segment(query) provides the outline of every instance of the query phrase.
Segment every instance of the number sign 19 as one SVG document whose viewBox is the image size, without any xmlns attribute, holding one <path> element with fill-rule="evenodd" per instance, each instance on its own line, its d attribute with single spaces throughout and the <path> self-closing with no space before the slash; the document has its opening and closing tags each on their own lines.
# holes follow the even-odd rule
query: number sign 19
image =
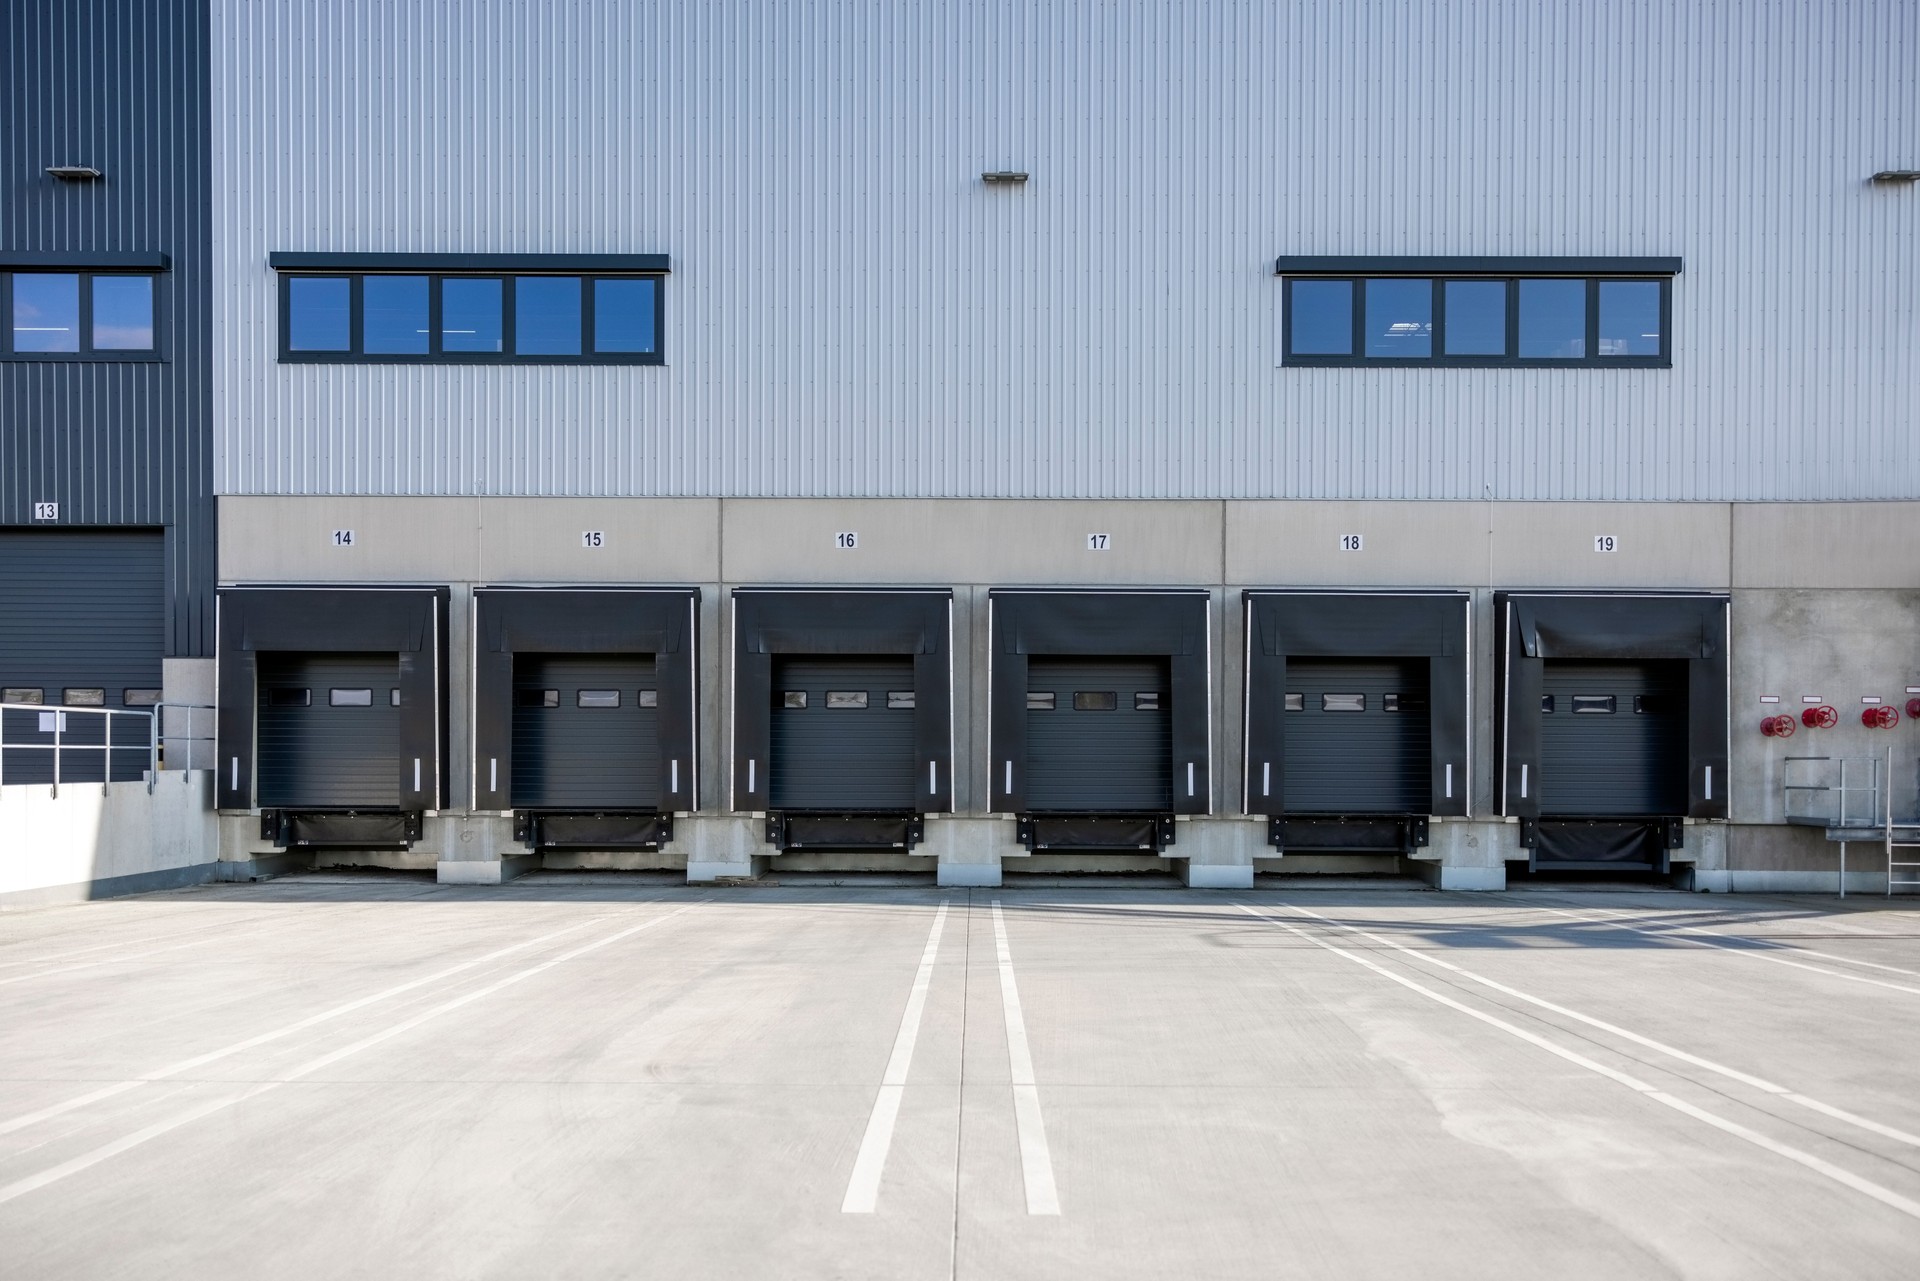
<svg viewBox="0 0 1920 1281">
<path fill-rule="evenodd" d="M 1617 552 L 1618 548 L 1617 538 L 1612 535 L 1596 535 L 1593 540 L 1594 552 L 1599 553 L 1612 553 Z"/>
</svg>

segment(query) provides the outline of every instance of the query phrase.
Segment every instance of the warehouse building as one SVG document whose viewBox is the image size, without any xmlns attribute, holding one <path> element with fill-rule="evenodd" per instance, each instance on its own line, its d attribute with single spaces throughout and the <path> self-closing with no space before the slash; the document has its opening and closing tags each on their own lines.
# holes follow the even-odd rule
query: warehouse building
<svg viewBox="0 0 1920 1281">
<path fill-rule="evenodd" d="M 1025 3 L 954 6 L 518 3 L 306 6 L 215 3 L 205 12 L 210 131 L 207 444 L 218 501 L 218 857 L 232 877 L 319 863 L 434 868 L 443 880 L 492 883 L 534 868 L 683 868 L 692 880 L 870 868 L 978 885 L 1029 872 L 1176 872 L 1192 885 L 1248 886 L 1260 872 L 1401 872 L 1454 888 L 1500 888 L 1511 874 L 1644 875 L 1707 889 L 1832 888 L 1838 865 L 1812 807 L 1838 763 L 1879 772 L 1871 803 L 1912 815 L 1920 764 L 1920 445 L 1914 441 L 1920 18 L 1893 0 L 1706 13 L 1653 5 Z"/>
</svg>

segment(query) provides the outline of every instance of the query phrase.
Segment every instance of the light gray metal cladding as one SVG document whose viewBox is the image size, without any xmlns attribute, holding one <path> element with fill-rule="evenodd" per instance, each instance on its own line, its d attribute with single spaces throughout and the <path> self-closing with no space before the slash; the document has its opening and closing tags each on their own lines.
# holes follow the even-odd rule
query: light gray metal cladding
<svg viewBox="0 0 1920 1281">
<path fill-rule="evenodd" d="M 208 12 L 204 0 L 9 0 L 0 9 L 0 251 L 17 254 L 164 253 L 171 265 L 156 281 L 155 312 L 163 358 L 159 361 L 0 361 L 0 525 L 29 524 L 36 503 L 59 503 L 59 526 L 165 526 L 169 655 L 208 656 L 213 649 L 214 514 L 209 341 Z M 104 175 L 96 181 L 63 182 L 45 171 L 56 165 L 88 165 Z"/>
<path fill-rule="evenodd" d="M 1920 495 L 1917 190 L 1868 184 L 1875 170 L 1920 164 L 1920 7 L 1907 0 L 1791 0 L 1721 7 L 1656 0 L 1316 0 L 982 0 L 936 4 L 426 0 L 215 0 L 219 488 L 226 493 L 1574 499 L 1866 499 Z M 1282 254 L 1677 255 L 1671 370 L 1278 368 L 1280 286 L 1271 263 Z M 279 366 L 273 250 L 668 252 L 665 368 Z M 984 185 L 982 171 L 1028 170 L 1026 185 Z"/>
</svg>

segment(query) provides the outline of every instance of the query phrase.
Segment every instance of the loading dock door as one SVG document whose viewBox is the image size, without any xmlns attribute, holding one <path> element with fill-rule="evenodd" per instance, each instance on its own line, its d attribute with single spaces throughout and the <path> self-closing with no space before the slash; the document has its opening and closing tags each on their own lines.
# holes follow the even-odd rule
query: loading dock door
<svg viewBox="0 0 1920 1281">
<path fill-rule="evenodd" d="M 397 808 L 399 804 L 399 666 L 397 654 L 330 654 L 260 653 L 256 672 L 258 803 L 263 807 L 358 808 Z"/>
<path fill-rule="evenodd" d="M 916 809 L 914 659 L 904 656 L 864 656 L 843 658 L 777 657 L 773 660 L 770 738 L 770 806 L 777 810 L 911 811 Z"/>
<path fill-rule="evenodd" d="M 1542 665 L 1540 801 L 1542 815 L 1613 816 L 1679 816 L 1687 813 L 1688 727 L 1688 681 L 1685 661 L 1649 660 L 1636 662 L 1548 659 Z"/>
<path fill-rule="evenodd" d="M 656 666 L 653 655 L 567 656 L 525 653 L 513 656 L 512 782 L 511 803 L 514 808 L 652 810 L 660 801 L 660 757 Z"/>
<path fill-rule="evenodd" d="M 1297 814 L 1426 814 L 1431 806 L 1431 720 L 1429 698 L 1430 662 L 1424 659 L 1349 660 L 1289 657 L 1286 664 L 1284 732 L 1285 812 Z"/>
<path fill-rule="evenodd" d="M 1028 806 L 1038 812 L 1169 811 L 1172 807 L 1172 727 L 1170 663 L 1164 658 L 1035 658 L 1028 661 L 1027 740 Z"/>
</svg>

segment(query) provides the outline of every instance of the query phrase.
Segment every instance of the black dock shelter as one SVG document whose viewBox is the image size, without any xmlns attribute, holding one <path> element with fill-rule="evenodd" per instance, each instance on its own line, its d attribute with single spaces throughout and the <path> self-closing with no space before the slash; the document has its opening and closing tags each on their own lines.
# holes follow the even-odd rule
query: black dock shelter
<svg viewBox="0 0 1920 1281">
<path fill-rule="evenodd" d="M 1271 590 L 1243 593 L 1246 684 L 1243 812 L 1269 816 L 1269 841 L 1283 850 L 1352 853 L 1408 853 L 1426 843 L 1429 816 L 1466 816 L 1470 798 L 1470 597 L 1462 592 L 1344 592 Z"/>
<path fill-rule="evenodd" d="M 284 587 L 229 587 L 218 591 L 217 804 L 222 809 L 260 809 L 263 837 L 285 846 L 407 847 L 421 835 L 423 813 L 446 806 L 448 588 L 442 587 Z"/>
<path fill-rule="evenodd" d="M 784 851 L 908 851 L 921 838 L 921 816 L 953 808 L 952 597 L 950 590 L 894 589 L 785 590 L 738 588 L 733 591 L 733 741 L 731 755 L 731 809 L 767 814 L 767 840 Z"/>
<path fill-rule="evenodd" d="M 1728 812 L 1728 597 L 1721 593 L 1502 593 L 1495 596 L 1499 705 L 1496 723 L 1501 812 L 1520 819 L 1522 844 L 1535 868 L 1666 871 L 1670 851 L 1684 845 L 1683 819 L 1724 819 Z"/>
<path fill-rule="evenodd" d="M 672 814 L 698 808 L 697 588 L 587 587 L 551 588 L 493 587 L 476 590 L 474 602 L 473 809 L 513 812 L 517 839 L 536 849 L 656 849 L 672 837 Z"/>
<path fill-rule="evenodd" d="M 1210 594 L 1204 590 L 1093 591 L 996 589 L 989 594 L 991 621 L 989 760 L 991 810 L 1018 815 L 1021 840 L 1032 850 L 1160 851 L 1174 841 L 1174 815 L 1209 813 L 1211 788 Z"/>
</svg>

